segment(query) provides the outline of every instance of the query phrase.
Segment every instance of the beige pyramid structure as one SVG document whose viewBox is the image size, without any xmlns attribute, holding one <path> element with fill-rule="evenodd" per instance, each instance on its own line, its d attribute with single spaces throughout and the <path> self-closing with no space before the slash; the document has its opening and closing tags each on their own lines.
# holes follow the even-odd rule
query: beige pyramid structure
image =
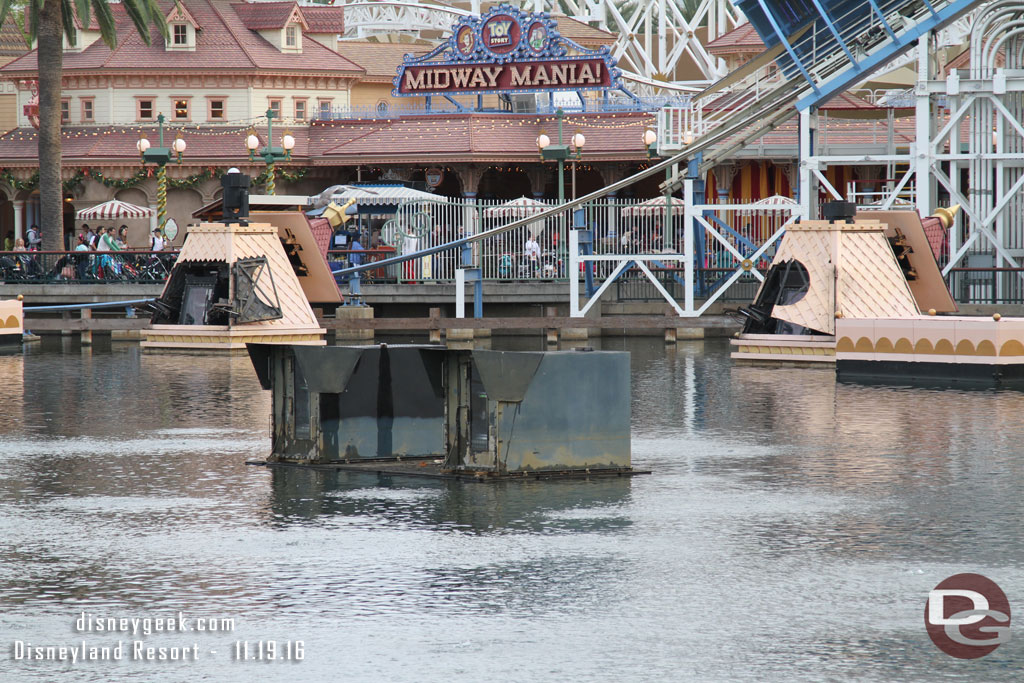
<svg viewBox="0 0 1024 683">
<path fill-rule="evenodd" d="M 733 341 L 733 359 L 776 362 L 834 363 L 836 359 L 836 338 L 837 320 L 867 320 L 882 319 L 910 321 L 921 316 L 922 309 L 946 314 L 956 310 L 928 244 L 921 219 L 914 211 L 860 212 L 853 222 L 812 220 L 789 226 L 773 260 L 773 267 L 793 263 L 803 267 L 807 283 L 806 290 L 796 297 L 793 292 L 770 308 L 770 318 L 785 324 L 769 334 L 753 333 L 747 330 Z M 905 249 L 905 263 L 901 264 L 890 241 Z M 758 295 L 760 301 L 767 285 L 763 283 Z"/>
<path fill-rule="evenodd" d="M 320 327 L 299 278 L 309 278 L 311 272 L 334 285 L 320 252 L 303 251 L 299 239 L 289 230 L 283 236 L 279 227 L 268 223 L 231 224 L 202 223 L 189 228 L 186 240 L 162 294 L 151 327 L 145 332 L 144 349 L 165 349 L 245 352 L 245 343 L 276 343 L 325 345 L 326 330 Z"/>
</svg>

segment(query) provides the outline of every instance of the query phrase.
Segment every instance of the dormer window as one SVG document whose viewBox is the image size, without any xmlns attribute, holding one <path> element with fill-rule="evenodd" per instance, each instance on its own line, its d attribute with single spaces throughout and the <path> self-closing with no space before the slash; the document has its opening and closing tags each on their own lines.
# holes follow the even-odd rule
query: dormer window
<svg viewBox="0 0 1024 683">
<path fill-rule="evenodd" d="M 296 26 L 290 25 L 285 28 L 285 46 L 288 48 L 298 48 L 298 30 Z"/>
<path fill-rule="evenodd" d="M 169 31 L 168 38 L 165 43 L 165 50 L 195 51 L 196 47 L 196 37 L 200 27 L 193 17 L 183 5 L 175 3 L 165 18 Z"/>
</svg>

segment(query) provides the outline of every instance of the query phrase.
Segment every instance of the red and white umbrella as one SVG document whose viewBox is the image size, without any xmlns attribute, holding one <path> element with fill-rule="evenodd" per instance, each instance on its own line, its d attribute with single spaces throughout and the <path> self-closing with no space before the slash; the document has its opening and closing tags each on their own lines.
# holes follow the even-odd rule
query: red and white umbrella
<svg viewBox="0 0 1024 683">
<path fill-rule="evenodd" d="M 489 208 L 484 210 L 483 215 L 488 218 L 519 218 L 526 217 L 538 214 L 550 207 L 542 202 L 524 196 L 494 207 Z"/>
<path fill-rule="evenodd" d="M 84 210 L 76 211 L 76 220 L 92 220 L 121 218 L 125 219 L 136 218 L 148 218 L 154 213 L 151 209 L 114 199 Z"/>
<path fill-rule="evenodd" d="M 503 219 L 524 218 L 538 214 L 551 207 L 537 200 L 524 196 L 494 207 L 483 210 L 483 216 L 487 218 L 496 218 Z M 530 235 L 537 237 L 542 231 L 544 227 L 543 221 L 538 221 L 527 225 L 527 229 Z"/>
<path fill-rule="evenodd" d="M 660 216 L 665 214 L 668 207 L 665 196 L 659 196 L 643 202 L 626 207 L 621 210 L 622 217 L 641 217 Z M 672 197 L 672 207 L 673 215 L 683 215 L 684 206 L 684 202 L 682 198 Z"/>
<path fill-rule="evenodd" d="M 754 206 L 759 206 L 776 207 L 775 210 L 787 210 L 783 207 L 795 206 L 799 203 L 793 198 L 781 195 L 772 195 L 772 196 L 753 202 Z"/>
</svg>

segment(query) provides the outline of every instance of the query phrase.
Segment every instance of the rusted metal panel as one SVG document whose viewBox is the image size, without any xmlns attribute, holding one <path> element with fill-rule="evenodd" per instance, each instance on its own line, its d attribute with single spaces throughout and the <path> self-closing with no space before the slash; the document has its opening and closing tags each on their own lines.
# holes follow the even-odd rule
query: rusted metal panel
<svg viewBox="0 0 1024 683">
<path fill-rule="evenodd" d="M 472 357 L 483 383 L 488 398 L 492 400 L 513 402 L 522 401 L 545 355 L 545 352 L 517 352 L 474 350 Z"/>
<path fill-rule="evenodd" d="M 545 352 L 520 402 L 495 401 L 491 408 L 494 438 L 489 449 L 495 469 L 502 472 L 525 472 L 543 470 L 622 468 L 630 466 L 630 393 L 629 354 L 622 352 Z"/>
<path fill-rule="evenodd" d="M 309 390 L 319 393 L 339 393 L 344 391 L 364 349 L 340 347 L 310 347 L 294 347 L 293 351 Z"/>
</svg>

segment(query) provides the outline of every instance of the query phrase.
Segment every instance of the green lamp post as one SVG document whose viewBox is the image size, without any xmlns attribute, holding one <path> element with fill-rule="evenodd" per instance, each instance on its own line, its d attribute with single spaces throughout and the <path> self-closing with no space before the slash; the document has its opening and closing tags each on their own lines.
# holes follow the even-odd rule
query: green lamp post
<svg viewBox="0 0 1024 683">
<path fill-rule="evenodd" d="M 272 108 L 266 111 L 268 133 L 267 138 L 267 145 L 257 152 L 259 145 L 259 140 L 254 127 L 249 130 L 246 140 L 246 146 L 249 152 L 250 161 L 254 161 L 257 154 L 262 157 L 267 166 L 268 179 L 266 186 L 267 193 L 271 195 L 276 194 L 275 174 L 275 162 L 282 160 L 290 160 L 291 152 L 295 144 L 295 139 L 287 129 L 282 137 L 280 147 L 273 146 L 272 122 L 274 115 Z"/>
<path fill-rule="evenodd" d="M 558 124 L 558 144 L 552 144 L 550 139 L 543 131 L 535 140 L 543 161 L 554 160 L 558 162 L 557 178 L 558 188 L 558 198 L 559 204 L 563 204 L 565 199 L 564 184 L 564 163 L 566 159 L 574 158 L 574 163 L 581 158 L 581 152 L 585 142 L 583 134 L 578 132 L 572 136 L 571 141 L 574 151 L 570 149 L 570 146 L 563 143 L 563 125 L 564 111 L 560 108 L 554 113 Z"/>
<path fill-rule="evenodd" d="M 167 189 L 166 166 L 175 156 L 179 165 L 187 146 L 179 131 L 171 147 L 164 147 L 164 127 L 165 117 L 161 112 L 157 117 L 159 136 L 159 146 L 154 149 L 145 134 L 141 136 L 136 145 L 143 162 L 157 164 L 157 207 L 158 227 L 162 235 L 167 221 Z"/>
</svg>

